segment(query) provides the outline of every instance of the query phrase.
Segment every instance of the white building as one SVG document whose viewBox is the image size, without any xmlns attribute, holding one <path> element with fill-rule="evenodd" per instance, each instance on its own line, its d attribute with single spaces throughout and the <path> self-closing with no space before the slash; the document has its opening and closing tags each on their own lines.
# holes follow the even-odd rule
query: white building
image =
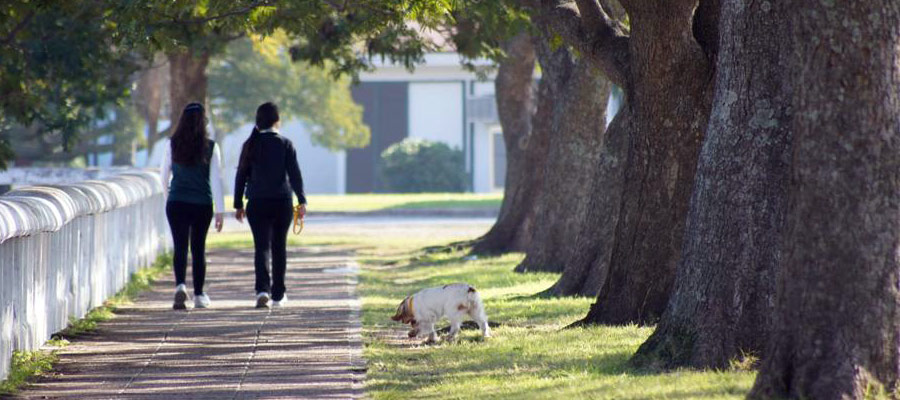
<svg viewBox="0 0 900 400">
<path fill-rule="evenodd" d="M 486 80 L 479 80 L 474 73 L 463 68 L 456 52 L 426 54 L 424 64 L 419 65 L 412 74 L 402 66 L 382 63 L 373 71 L 360 74 L 360 83 L 351 87 L 353 99 L 364 108 L 363 120 L 371 128 L 371 142 L 366 148 L 335 152 L 314 145 L 304 124 L 298 121 L 286 121 L 282 123 L 281 133 L 291 139 L 297 149 L 307 193 L 362 193 L 383 191 L 377 169 L 380 154 L 389 146 L 408 137 L 413 137 L 442 142 L 463 151 L 470 190 L 476 192 L 489 192 L 502 190 L 505 176 L 505 150 L 496 110 L 493 75 Z M 246 125 L 229 134 L 222 144 L 225 186 L 230 193 L 242 143 L 251 131 L 252 123 Z M 147 159 L 145 153 L 138 155 L 138 165 L 157 165 L 164 141 L 157 144 L 151 159 Z"/>
</svg>

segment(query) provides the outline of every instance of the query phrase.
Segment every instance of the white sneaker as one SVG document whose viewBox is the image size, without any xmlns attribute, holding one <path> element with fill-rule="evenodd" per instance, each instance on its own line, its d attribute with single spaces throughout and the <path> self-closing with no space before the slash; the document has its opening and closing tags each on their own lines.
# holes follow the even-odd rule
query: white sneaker
<svg viewBox="0 0 900 400">
<path fill-rule="evenodd" d="M 256 307 L 257 308 L 266 308 L 268 307 L 268 303 L 270 299 L 270 295 L 268 293 L 264 292 L 260 292 L 257 294 Z"/>
<path fill-rule="evenodd" d="M 285 295 L 282 296 L 284 297 L 280 300 L 273 301 L 272 306 L 274 308 L 280 308 L 284 307 L 287 301 L 287 296 Z"/>
<path fill-rule="evenodd" d="M 203 293 L 204 294 L 196 295 L 194 297 L 194 308 L 208 308 L 210 304 L 210 300 L 207 294 Z"/>
<path fill-rule="evenodd" d="M 173 307 L 173 309 L 182 310 L 186 309 L 185 303 L 188 297 L 188 293 L 185 284 L 180 284 L 176 286 Z"/>
</svg>

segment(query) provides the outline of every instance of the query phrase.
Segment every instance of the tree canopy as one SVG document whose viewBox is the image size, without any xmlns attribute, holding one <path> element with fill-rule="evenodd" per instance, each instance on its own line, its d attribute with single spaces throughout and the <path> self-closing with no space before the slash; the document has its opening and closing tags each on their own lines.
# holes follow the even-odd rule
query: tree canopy
<svg viewBox="0 0 900 400">
<path fill-rule="evenodd" d="M 305 83 L 303 91 L 327 101 L 297 103 L 309 113 L 296 115 L 313 125 L 314 140 L 329 148 L 358 146 L 365 142 L 365 128 L 353 117 L 360 114 L 348 100 L 345 80 L 333 88 L 322 84 L 325 74 L 310 67 L 320 67 L 334 76 L 350 76 L 370 67 L 376 56 L 411 67 L 421 61 L 430 44 L 421 38 L 411 20 L 424 28 L 436 28 L 447 23 L 450 12 L 458 3 L 451 0 L 310 2 L 257 0 L 243 1 L 208 0 L 195 2 L 147 1 L 119 1 L 77 2 L 16 0 L 0 6 L 0 81 L 4 96 L 0 101 L 0 119 L 8 128 L 17 127 L 18 132 L 41 137 L 41 151 L 54 153 L 74 149 L 78 133 L 89 129 L 92 124 L 110 116 L 110 110 L 124 105 L 134 85 L 134 74 L 139 68 L 151 65 L 156 53 L 175 53 L 187 51 L 211 55 L 248 50 L 239 48 L 228 49 L 228 43 L 239 38 L 279 35 L 290 51 L 280 53 L 283 71 L 303 72 L 294 88 Z M 234 79 L 240 75 L 226 74 L 222 64 L 213 66 L 215 79 Z M 11 158 L 7 142 L 0 140 L 0 163 Z M 244 115 L 224 111 L 221 116 L 224 123 Z M 301 65 L 292 68 L 282 62 L 289 56 Z M 230 88 L 224 88 L 216 94 L 228 96 Z"/>
</svg>

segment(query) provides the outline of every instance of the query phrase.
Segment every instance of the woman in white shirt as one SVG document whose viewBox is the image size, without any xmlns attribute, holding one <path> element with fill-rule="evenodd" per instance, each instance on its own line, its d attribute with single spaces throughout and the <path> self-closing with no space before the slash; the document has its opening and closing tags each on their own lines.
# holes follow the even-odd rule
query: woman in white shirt
<svg viewBox="0 0 900 400">
<path fill-rule="evenodd" d="M 221 231 L 223 222 L 224 204 L 220 173 L 221 155 L 217 144 L 208 138 L 204 107 L 198 103 L 192 103 L 186 106 L 166 148 L 161 169 L 163 182 L 167 189 L 166 215 L 171 229 L 174 247 L 173 265 L 176 286 L 173 309 L 184 309 L 188 295 L 185 283 L 187 263 L 187 254 L 189 246 L 192 257 L 192 271 L 195 308 L 207 308 L 210 304 L 209 296 L 203 290 L 206 269 L 205 252 L 205 240 L 214 213 L 216 222 L 215 229 Z"/>
</svg>

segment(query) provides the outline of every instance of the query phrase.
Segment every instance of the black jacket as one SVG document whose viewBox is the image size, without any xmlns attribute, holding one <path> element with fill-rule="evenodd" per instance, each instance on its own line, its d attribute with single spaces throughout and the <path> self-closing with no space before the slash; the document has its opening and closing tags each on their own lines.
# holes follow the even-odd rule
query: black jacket
<svg viewBox="0 0 900 400">
<path fill-rule="evenodd" d="M 235 182 L 234 209 L 242 209 L 245 192 L 248 199 L 272 199 L 291 198 L 291 188 L 296 195 L 300 204 L 306 204 L 302 178 L 297 159 L 296 152 L 290 140 L 274 132 L 259 132 L 254 140 L 251 159 L 247 167 L 238 169 Z"/>
</svg>

